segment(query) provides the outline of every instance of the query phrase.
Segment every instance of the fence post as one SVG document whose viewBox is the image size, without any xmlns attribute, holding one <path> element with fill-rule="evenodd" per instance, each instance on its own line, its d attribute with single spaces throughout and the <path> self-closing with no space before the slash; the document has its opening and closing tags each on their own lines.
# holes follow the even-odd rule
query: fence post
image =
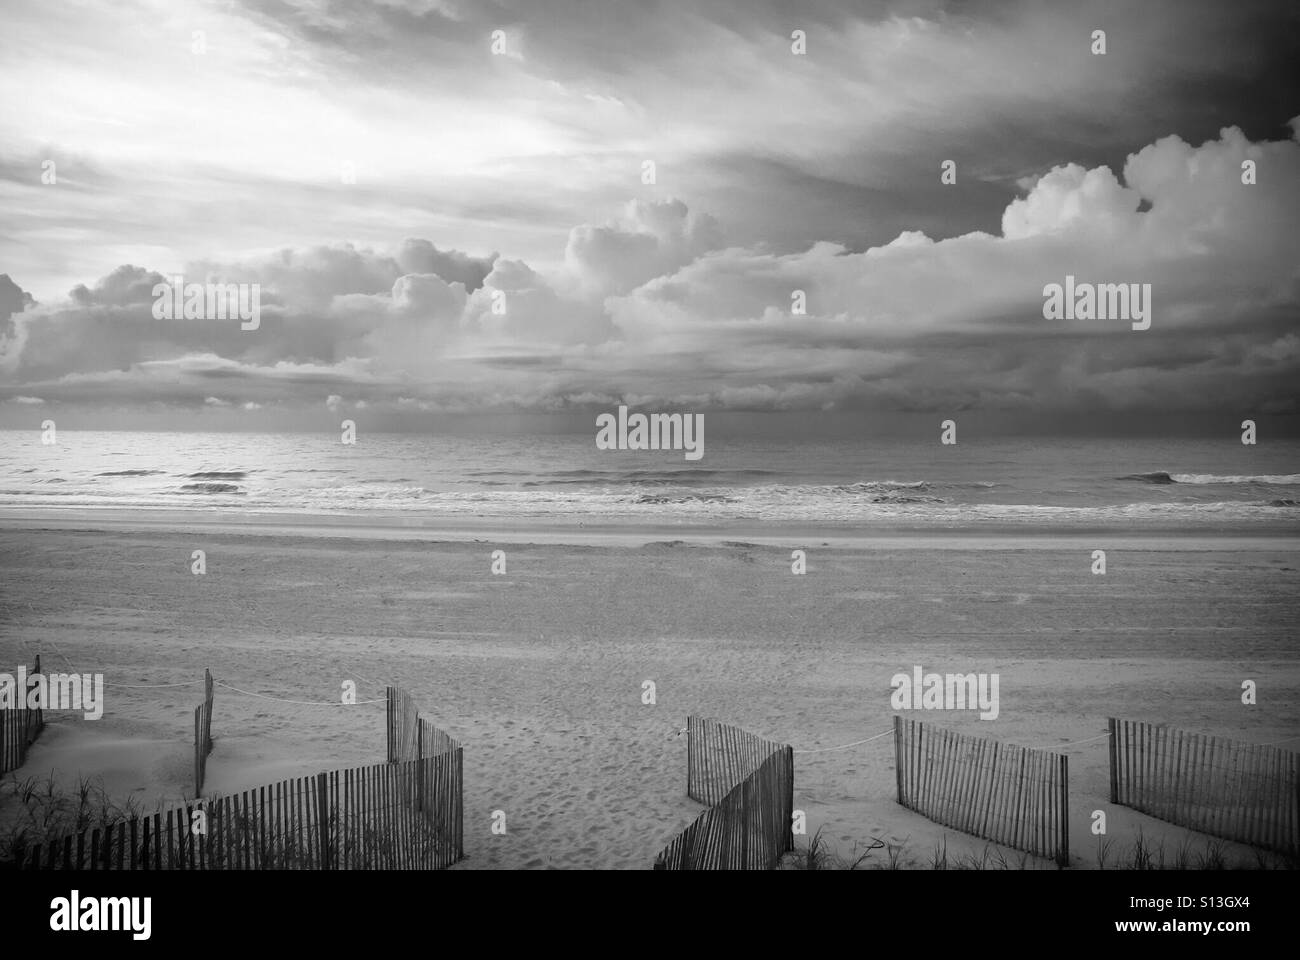
<svg viewBox="0 0 1300 960">
<path fill-rule="evenodd" d="M 28 727 L 30 735 L 27 739 L 28 747 L 35 740 L 43 728 L 43 717 L 44 701 L 37 701 L 41 704 L 35 709 L 35 718 L 34 729 L 30 726 Z M 39 654 L 36 654 L 34 662 L 34 675 L 41 675 L 41 659 Z"/>
<path fill-rule="evenodd" d="M 1062 753 L 1060 757 L 1060 800 L 1061 818 L 1060 849 L 1057 861 L 1059 866 L 1068 867 L 1070 854 L 1068 792 L 1068 757 Z"/>
<path fill-rule="evenodd" d="M 785 851 L 792 851 L 795 847 L 793 828 L 794 796 L 794 771 L 793 748 L 790 744 L 785 747 L 786 755 L 787 793 L 785 835 Z"/>
<path fill-rule="evenodd" d="M 394 746 L 393 742 L 394 720 L 393 716 L 394 704 L 393 687 L 389 686 L 386 689 L 386 758 L 388 762 L 392 762 Z"/>
<path fill-rule="evenodd" d="M 463 805 L 463 747 L 457 746 L 454 751 L 455 761 L 454 765 L 455 775 L 454 783 L 455 797 L 454 816 L 457 860 L 464 858 L 463 829 L 464 812 Z"/>
<path fill-rule="evenodd" d="M 203 789 L 203 755 L 201 735 L 201 723 L 202 705 L 195 709 L 194 720 L 194 764 L 195 798 L 200 797 Z"/>
<path fill-rule="evenodd" d="M 687 765 L 687 770 L 688 774 L 686 792 L 688 797 L 694 797 L 692 790 L 695 762 L 695 734 L 694 723 L 695 717 L 688 714 L 687 725 L 688 746 Z"/>
<path fill-rule="evenodd" d="M 214 684 L 210 669 L 205 668 L 205 682 L 204 745 L 205 753 L 210 753 L 212 748 L 211 727 L 211 718 L 214 699 Z"/>
<path fill-rule="evenodd" d="M 1118 802 L 1118 778 L 1117 755 L 1116 724 L 1116 718 L 1108 718 L 1109 767 L 1110 775 L 1110 801 L 1113 805 Z"/>
<path fill-rule="evenodd" d="M 893 719 L 893 727 L 895 751 L 897 800 L 899 804 L 906 806 L 904 798 L 904 769 L 902 749 L 902 738 L 900 732 L 901 718 L 896 712 Z"/>
<path fill-rule="evenodd" d="M 326 773 L 322 772 L 316 776 L 316 799 L 319 842 L 319 861 L 323 870 L 329 870 L 334 868 L 331 853 L 331 838 L 328 781 Z"/>
</svg>

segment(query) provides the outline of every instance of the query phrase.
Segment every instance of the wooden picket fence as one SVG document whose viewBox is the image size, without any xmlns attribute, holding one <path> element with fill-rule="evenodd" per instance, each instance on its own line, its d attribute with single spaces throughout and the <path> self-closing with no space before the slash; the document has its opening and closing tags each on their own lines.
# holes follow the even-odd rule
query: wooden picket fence
<svg viewBox="0 0 1300 960">
<path fill-rule="evenodd" d="M 459 743 L 420 714 L 415 699 L 402 688 L 391 686 L 387 688 L 387 756 L 390 764 L 430 758 L 446 758 L 446 763 L 438 767 L 438 775 L 430 779 L 418 799 L 419 809 L 440 833 L 451 838 L 456 860 L 463 858 L 463 749 Z"/>
<path fill-rule="evenodd" d="M 28 869 L 117 870 L 349 870 L 442 869 L 462 857 L 459 830 L 450 833 L 428 799 L 438 796 L 446 783 L 460 780 L 460 753 L 327 772 L 270 785 L 92 829 L 23 851 L 18 861 Z"/>
<path fill-rule="evenodd" d="M 1068 761 L 1066 756 L 966 735 L 895 715 L 894 725 L 898 803 L 932 820 L 970 834 L 1054 860 L 1061 866 L 1069 865 Z"/>
<path fill-rule="evenodd" d="M 1300 853 L 1300 755 L 1268 745 L 1259 745 L 1171 728 L 1166 725 L 1109 718 L 1110 800 L 1116 803 L 1207 834 L 1293 855 Z"/>
<path fill-rule="evenodd" d="M 29 679 L 22 690 L 15 689 L 11 692 L 14 702 L 12 708 L 0 708 L 0 774 L 16 769 L 25 762 L 28 750 L 44 729 L 44 711 L 41 707 L 27 709 L 28 693 L 37 683 Z M 29 676 L 41 673 L 41 660 L 37 654 L 34 668 Z"/>
<path fill-rule="evenodd" d="M 793 747 L 764 739 L 717 720 L 688 717 L 688 796 L 711 806 L 657 855 L 654 870 L 773 869 L 784 853 L 794 848 L 792 828 L 794 774 Z"/>
<path fill-rule="evenodd" d="M 204 701 L 196 708 L 194 718 L 194 766 L 195 796 L 201 798 L 205 780 L 207 756 L 212 752 L 213 744 L 211 734 L 211 725 L 214 689 L 213 679 L 209 669 L 205 669 Z"/>
</svg>

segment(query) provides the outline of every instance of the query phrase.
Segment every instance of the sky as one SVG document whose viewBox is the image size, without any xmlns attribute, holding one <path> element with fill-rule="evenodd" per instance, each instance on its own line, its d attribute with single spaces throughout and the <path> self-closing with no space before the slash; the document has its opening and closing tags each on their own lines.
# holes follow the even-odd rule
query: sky
<svg viewBox="0 0 1300 960">
<path fill-rule="evenodd" d="M 1300 206 L 1300 7 L 1288 2 L 895 2 L 444 0 L 64 3 L 6 2 L 0 86 L 0 427 L 39 422 L 243 429 L 311 427 L 346 416 L 407 425 L 451 415 L 582 415 L 624 403 L 646 409 L 822 416 L 1032 416 L 1110 427 L 1212 416 L 1300 419 L 1300 246 L 1294 221 Z M 1151 327 L 1135 331 L 1125 318 L 1044 319 L 1044 287 L 1070 276 L 1087 283 L 1150 284 Z M 230 318 L 156 318 L 154 286 L 179 274 L 187 281 L 257 285 L 261 312 L 256 330 Z"/>
</svg>

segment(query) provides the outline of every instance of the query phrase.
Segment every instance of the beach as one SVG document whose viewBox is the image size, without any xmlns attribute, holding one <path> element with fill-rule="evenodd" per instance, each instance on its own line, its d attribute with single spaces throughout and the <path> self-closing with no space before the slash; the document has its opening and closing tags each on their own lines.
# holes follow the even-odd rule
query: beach
<svg viewBox="0 0 1300 960">
<path fill-rule="evenodd" d="M 1075 867 L 1095 865 L 1089 814 L 1108 803 L 1106 718 L 1143 719 L 1262 744 L 1300 735 L 1299 539 L 1293 536 L 984 530 L 917 533 L 844 528 L 590 528 L 481 521 L 437 529 L 371 518 L 364 524 L 295 517 L 244 522 L 236 515 L 94 511 L 37 515 L 0 516 L 0 664 L 11 670 L 40 652 L 45 669 L 105 674 L 107 703 L 101 721 L 55 712 L 19 774 L 101 777 L 109 794 L 151 806 L 191 796 L 193 715 L 201 687 L 155 686 L 196 681 L 209 667 L 217 681 L 207 793 L 227 793 L 289 777 L 384 761 L 384 702 L 385 684 L 400 684 L 465 749 L 465 860 L 455 868 L 649 868 L 656 853 L 704 808 L 685 796 L 687 715 L 709 715 L 795 748 L 795 805 L 840 855 L 854 859 L 876 838 L 904 847 L 903 864 L 925 868 L 938 842 L 952 855 L 987 845 L 910 812 L 895 803 L 890 677 L 911 671 L 999 674 L 1001 703 L 995 721 L 968 711 L 909 711 L 903 715 L 1020 745 L 1063 750 L 1070 758 L 1070 824 Z M 1186 830 L 1111 807 L 1110 838 L 1122 844 L 1138 830 L 1177 846 Z M 1241 683 L 1257 683 L 1258 703 L 1242 705 Z M 806 574 L 792 574 L 793 549 L 806 551 Z M 1105 575 L 1091 573 L 1096 549 L 1107 551 Z M 356 682 L 356 705 L 339 702 L 346 681 Z M 506 834 L 491 833 L 494 811 L 505 811 Z M 195 549 L 205 551 L 206 573 L 191 573 Z M 504 551 L 505 574 L 491 572 L 496 550 Z"/>
</svg>

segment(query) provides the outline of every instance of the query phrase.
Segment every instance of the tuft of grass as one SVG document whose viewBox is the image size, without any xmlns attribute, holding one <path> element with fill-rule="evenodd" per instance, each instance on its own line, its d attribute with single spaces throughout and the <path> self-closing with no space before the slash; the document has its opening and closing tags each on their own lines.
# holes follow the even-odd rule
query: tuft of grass
<svg viewBox="0 0 1300 960">
<path fill-rule="evenodd" d="M 1154 862 L 1151 848 L 1139 828 L 1136 840 L 1130 852 L 1129 869 L 1136 870 L 1149 870 L 1154 869 Z"/>
<path fill-rule="evenodd" d="M 799 847 L 782 863 L 782 868 L 797 870 L 857 870 L 864 864 L 872 852 L 887 846 L 884 840 L 873 837 L 871 842 L 859 854 L 859 845 L 855 842 L 850 858 L 843 858 L 835 854 L 822 837 L 822 829 L 820 826 L 804 847 Z"/>
<path fill-rule="evenodd" d="M 1213 839 L 1207 842 L 1205 852 L 1195 857 L 1196 869 L 1201 870 L 1223 870 L 1227 869 L 1225 854 L 1226 850 L 1224 842 L 1218 839 Z"/>
<path fill-rule="evenodd" d="M 1102 835 L 1098 835 L 1097 840 L 1097 866 L 1098 870 L 1105 870 L 1107 861 L 1111 853 L 1114 842 L 1108 839 L 1103 839 Z"/>
<path fill-rule="evenodd" d="M 818 827 L 799 859 L 797 869 L 806 870 L 826 870 L 830 857 L 830 852 L 822 838 L 822 827 Z"/>
<path fill-rule="evenodd" d="M 946 836 L 940 842 L 936 843 L 931 858 L 931 868 L 935 870 L 948 870 L 948 860 L 946 842 Z"/>
<path fill-rule="evenodd" d="M 125 803 L 116 803 L 105 789 L 101 778 L 80 778 L 70 791 L 64 791 L 52 775 L 44 777 L 32 776 L 0 780 L 0 809 L 6 811 L 0 831 L 0 864 L 23 863 L 34 846 L 44 846 L 71 834 L 77 834 L 93 826 L 112 827 L 142 814 L 141 807 L 136 798 L 128 798 Z"/>
</svg>

